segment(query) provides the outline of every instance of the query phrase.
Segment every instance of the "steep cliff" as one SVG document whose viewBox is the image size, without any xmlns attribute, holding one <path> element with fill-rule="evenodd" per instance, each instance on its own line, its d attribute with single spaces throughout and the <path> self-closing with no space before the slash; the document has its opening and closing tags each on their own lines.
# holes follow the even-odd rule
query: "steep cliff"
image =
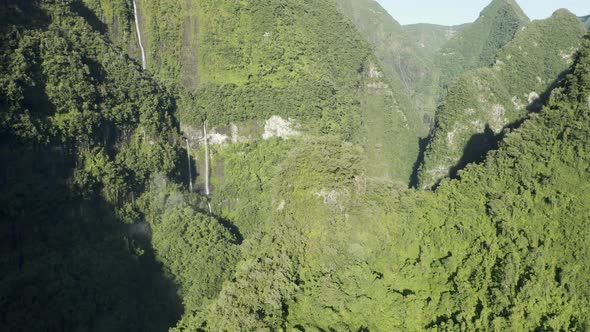
<svg viewBox="0 0 590 332">
<path fill-rule="evenodd" d="M 498 54 L 495 66 L 468 75 L 450 92 L 439 122 L 490 120 L 490 131 L 503 125 L 504 117 L 523 115 L 532 89 L 557 87 L 529 106 L 532 111 L 482 163 L 468 166 L 453 180 L 443 180 L 435 192 L 407 189 L 408 172 L 415 157 L 420 125 L 415 111 L 405 108 L 394 75 L 374 53 L 358 25 L 342 15 L 336 3 L 317 0 L 244 1 L 6 0 L 0 8 L 0 274 L 0 331 L 216 331 L 579 330 L 587 329 L 590 305 L 589 280 L 590 127 L 590 36 L 575 53 L 568 43 L 578 46 L 581 26 L 571 24 L 572 14 L 561 11 L 548 21 L 533 22 Z M 462 98 L 480 108 L 457 114 Z M 558 73 L 571 65 L 564 80 Z M 144 68 L 141 47 L 147 55 Z"/>
<path fill-rule="evenodd" d="M 421 187 L 432 187 L 442 178 L 449 175 L 453 176 L 468 163 L 481 160 L 489 150 L 493 148 L 500 137 L 504 128 L 515 125 L 530 113 L 537 111 L 547 97 L 556 80 L 563 75 L 572 63 L 574 54 L 585 31 L 575 16 L 564 10 L 560 10 L 546 20 L 535 21 L 527 25 L 516 35 L 514 39 L 498 52 L 495 64 L 491 67 L 470 72 L 460 77 L 457 83 L 450 90 L 437 114 L 436 125 L 419 174 Z"/>
<path fill-rule="evenodd" d="M 373 54 L 371 49 L 346 18 L 339 14 L 333 2 L 317 1 L 283 1 L 249 2 L 193 0 L 185 1 L 145 1 L 137 0 L 147 55 L 148 70 L 162 81 L 181 90 L 180 115 L 181 123 L 198 128 L 205 117 L 212 126 L 222 126 L 251 120 L 264 121 L 273 116 L 295 119 L 311 135 L 338 135 L 343 139 L 363 146 L 370 156 L 367 162 L 369 176 L 393 180 L 402 183 L 408 181 L 418 152 L 419 137 L 427 134 L 422 122 L 412 107 L 408 97 L 402 90 L 397 76 L 389 75 Z M 92 8 L 113 7 L 113 0 L 95 0 Z M 372 134 L 376 139 L 367 139 L 366 133 Z M 370 127 L 373 122 L 379 127 Z"/>
</svg>

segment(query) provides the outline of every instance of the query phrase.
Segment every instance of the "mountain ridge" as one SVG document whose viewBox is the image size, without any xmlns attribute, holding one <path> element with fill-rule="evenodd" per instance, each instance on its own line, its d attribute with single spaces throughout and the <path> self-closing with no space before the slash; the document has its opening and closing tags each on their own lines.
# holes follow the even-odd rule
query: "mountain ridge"
<svg viewBox="0 0 590 332">
<path fill-rule="evenodd" d="M 483 9 L 476 21 L 444 45 L 440 52 L 439 66 L 442 70 L 441 85 L 444 90 L 448 88 L 453 80 L 465 71 L 493 64 L 496 51 L 512 39 L 516 33 L 529 19 L 514 1 L 500 0 L 495 0 Z"/>
<path fill-rule="evenodd" d="M 459 78 L 458 83 L 452 87 L 437 114 L 437 123 L 427 150 L 420 174 L 422 187 L 431 187 L 451 170 L 451 175 L 470 162 L 479 160 L 495 143 L 505 126 L 526 116 L 527 113 L 536 111 L 547 95 L 545 91 L 552 88 L 553 80 L 561 75 L 571 64 L 571 57 L 585 32 L 574 15 L 567 11 L 558 10 L 549 19 L 532 21 L 498 52 L 494 66 L 469 72 Z"/>
<path fill-rule="evenodd" d="M 426 134 L 429 126 L 429 119 L 424 119 L 431 116 L 429 109 L 416 100 L 421 85 L 428 84 L 432 63 L 431 59 L 414 44 L 404 32 L 403 28 L 377 1 L 371 0 L 354 1 L 350 0 L 335 0 L 342 14 L 350 19 L 360 33 L 371 46 L 387 75 L 393 79 L 395 89 L 403 91 L 402 99 L 406 99 L 402 104 L 413 112 L 417 112 L 421 123 L 420 132 L 422 136 Z"/>
</svg>

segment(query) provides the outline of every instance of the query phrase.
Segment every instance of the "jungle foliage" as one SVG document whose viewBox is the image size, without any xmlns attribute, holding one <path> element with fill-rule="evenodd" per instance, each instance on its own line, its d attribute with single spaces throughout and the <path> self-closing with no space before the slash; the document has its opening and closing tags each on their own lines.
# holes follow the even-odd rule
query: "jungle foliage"
<svg viewBox="0 0 590 332">
<path fill-rule="evenodd" d="M 176 108 L 174 97 L 148 75 L 76 12 L 76 1 L 33 3 L 10 2 L 0 8 L 1 25 L 0 90 L 0 124 L 2 169 L 1 224 L 0 329 L 8 331 L 120 330 L 141 331 L 163 331 L 177 321 L 182 313 L 182 300 L 174 289 L 175 265 L 162 266 L 163 251 L 171 250 L 160 240 L 168 232 L 175 234 L 176 229 L 151 227 L 147 223 L 153 207 L 143 207 L 141 196 L 156 189 L 151 183 L 156 175 L 176 181 L 181 177 L 179 157 L 181 150 L 173 143 L 180 138 L 174 113 Z M 231 238 L 215 219 L 205 218 L 196 211 L 184 209 L 180 216 L 158 213 L 164 225 L 179 218 L 188 221 L 206 219 L 211 223 L 197 232 L 204 237 L 219 237 L 219 242 L 226 242 L 220 252 L 232 261 Z M 221 283 L 225 275 L 211 264 L 210 281 L 201 293 L 206 299 Z M 202 244 L 191 242 L 183 247 L 204 250 Z"/>
<path fill-rule="evenodd" d="M 481 12 L 478 19 L 463 30 L 443 46 L 437 59 L 441 74 L 440 85 L 445 93 L 456 78 L 467 71 L 492 65 L 498 50 L 512 40 L 516 33 L 530 21 L 519 6 L 514 0 L 494 0 Z"/>
<path fill-rule="evenodd" d="M 369 45 L 357 31 L 349 20 L 338 13 L 335 2 L 314 0 L 264 1 L 203 0 L 145 1 L 138 0 L 139 21 L 145 41 L 148 69 L 156 77 L 178 95 L 179 119 L 184 124 L 199 128 L 205 118 L 211 126 L 255 120 L 262 121 L 273 115 L 295 119 L 314 135 L 333 135 L 358 144 L 388 162 L 389 167 L 376 169 L 372 176 L 383 177 L 402 183 L 409 178 L 419 150 L 418 141 L 426 132 L 419 115 L 415 111 L 397 76 L 389 74 L 376 59 Z M 108 17 L 122 0 L 84 0 L 96 17 Z M 386 133 L 367 126 L 367 115 L 395 130 Z M 365 132 L 378 133 L 382 148 L 376 148 L 374 142 L 365 140 Z M 127 39 L 119 34 L 119 44 L 133 42 L 133 36 Z M 132 18 L 129 13 L 115 16 Z M 104 24 L 108 27 L 114 25 L 107 19 Z M 387 110 L 375 105 L 388 104 Z M 134 27 L 132 23 L 120 24 Z M 131 48 L 130 55 L 137 54 Z"/>
<path fill-rule="evenodd" d="M 568 77 L 553 93 L 548 103 L 541 112 L 533 115 L 517 130 L 507 135 L 500 148 L 490 154 L 484 163 L 472 165 L 460 172 L 460 180 L 445 180 L 435 192 L 413 192 L 384 195 L 383 188 L 370 191 L 358 198 L 356 212 L 348 211 L 349 221 L 334 224 L 321 238 L 309 245 L 308 266 L 302 268 L 302 291 L 290 308 L 288 322 L 303 329 L 366 330 L 584 330 L 588 328 L 588 290 L 583 286 L 588 283 L 588 247 L 584 243 L 589 231 L 587 201 L 589 193 L 588 151 L 590 136 L 587 123 L 590 112 L 590 37 L 586 37 L 585 45 L 576 57 L 576 64 Z"/>
<path fill-rule="evenodd" d="M 503 130 L 515 126 L 531 112 L 536 112 L 544 103 L 559 78 L 563 77 L 572 63 L 574 54 L 585 32 L 577 18 L 566 10 L 558 10 L 549 19 L 533 21 L 514 37 L 512 41 L 498 51 L 494 66 L 469 72 L 460 77 L 443 101 L 437 112 L 436 124 L 419 173 L 419 187 L 431 187 L 448 175 L 455 176 L 457 171 L 469 163 L 482 160 L 487 152 L 495 147 L 496 142 L 502 137 Z"/>
<path fill-rule="evenodd" d="M 544 63 L 552 92 L 539 102 L 537 112 L 522 117 L 522 125 L 507 134 L 483 162 L 458 170 L 457 179 L 444 179 L 435 192 L 407 189 L 407 164 L 415 160 L 417 137 L 415 122 L 396 93 L 394 82 L 350 20 L 338 13 L 337 4 L 327 1 L 138 1 L 149 55 L 147 72 L 139 66 L 130 0 L 62 0 L 29 2 L 5 1 L 0 10 L 0 331 L 261 331 L 586 330 L 590 327 L 590 264 L 589 227 L 590 167 L 590 35 L 580 40 L 577 30 L 568 25 L 571 14 L 560 12 L 551 20 L 526 27 L 534 37 L 518 43 L 524 32 L 500 51 L 498 69 L 485 70 L 490 86 L 512 79 L 526 87 L 539 84 L 528 72 Z M 212 195 L 189 191 L 188 182 L 202 183 L 202 142 L 188 150 L 179 125 L 200 127 L 203 115 L 212 125 L 264 120 L 269 114 L 298 118 L 308 128 L 293 138 L 251 139 L 209 147 Z M 568 54 L 571 67 L 563 78 L 553 60 L 575 39 L 578 50 Z M 530 68 L 518 46 L 540 58 Z M 197 60 L 185 62 L 194 48 Z"/>
</svg>

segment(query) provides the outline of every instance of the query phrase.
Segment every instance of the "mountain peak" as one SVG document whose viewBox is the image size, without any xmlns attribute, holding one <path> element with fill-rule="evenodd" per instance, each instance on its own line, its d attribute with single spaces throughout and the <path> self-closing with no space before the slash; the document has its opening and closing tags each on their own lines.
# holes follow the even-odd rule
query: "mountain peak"
<svg viewBox="0 0 590 332">
<path fill-rule="evenodd" d="M 552 15 L 552 17 L 565 16 L 575 16 L 574 14 L 569 11 L 570 10 L 563 8 L 559 8 L 561 9 L 557 9 Z"/>
<path fill-rule="evenodd" d="M 526 22 L 530 20 L 515 0 L 493 0 L 488 6 L 484 8 L 480 14 L 480 18 L 490 15 L 494 15 L 500 12 L 509 10 L 515 14 L 521 20 Z"/>
<path fill-rule="evenodd" d="M 478 19 L 447 42 L 441 50 L 440 65 L 443 70 L 441 85 L 446 85 L 461 74 L 469 70 L 490 65 L 495 61 L 496 52 L 502 47 L 512 40 L 519 29 L 529 23 L 529 19 L 514 0 L 494 0 L 482 10 Z"/>
</svg>

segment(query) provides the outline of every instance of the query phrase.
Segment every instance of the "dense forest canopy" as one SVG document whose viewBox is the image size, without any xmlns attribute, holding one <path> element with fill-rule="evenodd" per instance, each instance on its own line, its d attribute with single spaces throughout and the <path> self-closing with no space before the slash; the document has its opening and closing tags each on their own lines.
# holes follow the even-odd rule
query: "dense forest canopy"
<svg viewBox="0 0 590 332">
<path fill-rule="evenodd" d="M 476 22 L 455 28 L 422 24 L 402 27 L 374 1 L 322 0 L 239 1 L 227 0 L 43 0 L 26 2 L 7 0 L 0 5 L 0 331 L 375 331 L 476 330 L 586 331 L 590 326 L 590 224 L 590 40 L 581 19 L 562 9 L 546 20 L 529 22 L 514 0 L 493 0 Z"/>
</svg>

